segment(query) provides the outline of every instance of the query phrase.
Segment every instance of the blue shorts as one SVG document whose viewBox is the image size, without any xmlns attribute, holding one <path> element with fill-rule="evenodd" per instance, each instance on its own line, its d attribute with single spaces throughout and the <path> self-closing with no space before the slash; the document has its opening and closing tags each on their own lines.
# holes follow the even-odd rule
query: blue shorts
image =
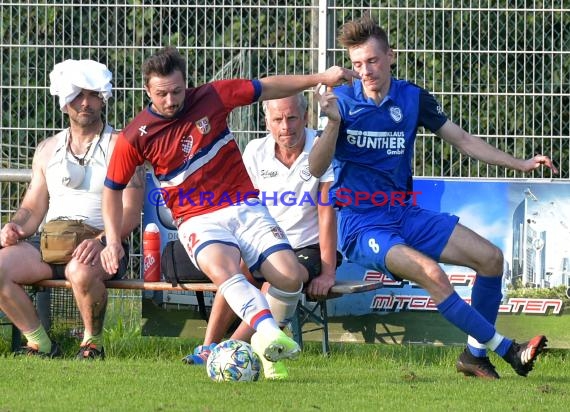
<svg viewBox="0 0 570 412">
<path fill-rule="evenodd" d="M 379 271 L 389 276 L 394 277 L 386 267 L 385 261 L 387 252 L 395 245 L 404 244 L 438 261 L 453 231 L 459 220 L 457 216 L 445 213 L 436 212 L 411 205 L 386 208 L 373 208 L 362 212 L 344 209 L 339 214 L 339 229 L 340 249 L 348 260 L 370 269 Z"/>
</svg>

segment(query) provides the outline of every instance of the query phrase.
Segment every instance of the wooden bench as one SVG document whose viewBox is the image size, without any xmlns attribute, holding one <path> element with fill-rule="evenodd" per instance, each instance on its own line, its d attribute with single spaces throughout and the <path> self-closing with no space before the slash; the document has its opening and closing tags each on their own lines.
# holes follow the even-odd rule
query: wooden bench
<svg viewBox="0 0 570 412">
<path fill-rule="evenodd" d="M 382 287 L 382 282 L 378 281 L 338 280 L 325 299 L 317 301 L 300 301 L 298 305 L 295 318 L 292 323 L 293 337 L 302 348 L 303 344 L 303 333 L 322 329 L 322 346 L 324 354 L 328 354 L 330 349 L 328 331 L 328 317 L 326 301 L 347 294 L 358 293 L 375 290 Z M 217 286 L 212 283 L 187 283 L 174 286 L 168 282 L 145 282 L 140 279 L 123 279 L 105 281 L 107 288 L 112 289 L 151 291 L 168 291 L 195 292 L 203 296 L 203 292 L 217 292 Z M 38 282 L 32 286 L 39 289 L 46 288 L 64 288 L 71 289 L 71 283 L 66 280 L 54 280 L 50 279 Z M 13 326 L 12 330 L 13 334 L 12 345 L 14 350 L 19 346 L 19 330 Z M 303 331 L 303 326 L 309 322 L 314 322 L 317 326 L 311 330 Z M 15 341 L 14 336 L 18 337 Z"/>
</svg>

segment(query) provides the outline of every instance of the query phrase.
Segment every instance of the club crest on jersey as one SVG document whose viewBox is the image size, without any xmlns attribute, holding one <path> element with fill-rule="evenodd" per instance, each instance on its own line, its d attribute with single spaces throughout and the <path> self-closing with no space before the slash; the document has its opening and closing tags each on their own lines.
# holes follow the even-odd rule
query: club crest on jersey
<svg viewBox="0 0 570 412">
<path fill-rule="evenodd" d="M 389 112 L 392 119 L 397 123 L 399 123 L 403 118 L 402 110 L 400 108 L 396 106 L 392 106 L 391 108 L 390 106 Z"/>
<path fill-rule="evenodd" d="M 285 234 L 282 229 L 278 226 L 275 226 L 271 228 L 271 231 L 275 238 L 280 239 L 284 239 L 286 238 Z"/>
<path fill-rule="evenodd" d="M 201 133 L 203 135 L 204 135 L 210 132 L 211 128 L 208 117 L 204 117 L 195 122 L 196 126 Z"/>
<path fill-rule="evenodd" d="M 310 172 L 309 171 L 309 166 L 307 165 L 302 169 L 301 169 L 299 173 L 302 180 L 307 181 L 309 181 L 312 176 Z"/>
<path fill-rule="evenodd" d="M 193 138 L 190 134 L 188 137 L 184 137 L 181 142 L 181 148 L 184 154 L 189 155 L 193 147 Z"/>
</svg>

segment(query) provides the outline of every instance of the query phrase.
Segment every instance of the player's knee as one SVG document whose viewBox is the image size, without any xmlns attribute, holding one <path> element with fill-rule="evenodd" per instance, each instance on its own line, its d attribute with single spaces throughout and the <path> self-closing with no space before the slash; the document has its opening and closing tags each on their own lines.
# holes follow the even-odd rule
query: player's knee
<svg viewBox="0 0 570 412">
<path fill-rule="evenodd" d="M 272 285 L 279 289 L 289 293 L 295 293 L 300 290 L 302 290 L 303 284 L 302 280 L 296 276 L 290 277 L 282 277 L 279 279 L 272 282 Z"/>
<path fill-rule="evenodd" d="M 436 296 L 447 296 L 453 292 L 453 288 L 446 273 L 443 271 L 439 265 L 432 265 L 429 267 L 425 268 L 425 278 L 426 280 L 424 285 L 420 285 L 429 292 L 432 297 Z"/>
<path fill-rule="evenodd" d="M 8 267 L 9 266 L 5 264 L 4 258 L 3 260 L 0 256 L 0 288 L 4 287 L 5 285 L 10 283 L 14 283 Z"/>
<path fill-rule="evenodd" d="M 272 277 L 272 281 L 270 282 L 273 286 L 286 292 L 293 293 L 298 291 L 302 289 L 305 279 L 308 279 L 308 274 L 305 268 L 299 264 L 298 265 L 294 265 L 288 270 L 283 271 L 280 275 Z"/>
<path fill-rule="evenodd" d="M 486 275 L 497 276 L 502 276 L 503 272 L 504 259 L 503 252 L 497 247 L 493 246 L 482 263 L 482 267 L 477 271 Z"/>
<path fill-rule="evenodd" d="M 74 260 L 71 260 L 67 265 L 65 269 L 65 276 L 75 288 L 78 287 L 88 289 L 90 284 L 94 279 L 91 272 L 87 269 L 86 265 L 81 264 Z"/>
</svg>

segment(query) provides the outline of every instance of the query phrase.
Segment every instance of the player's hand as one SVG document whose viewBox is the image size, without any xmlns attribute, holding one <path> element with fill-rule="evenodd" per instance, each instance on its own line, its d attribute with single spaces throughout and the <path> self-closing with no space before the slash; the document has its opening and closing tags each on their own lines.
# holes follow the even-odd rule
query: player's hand
<svg viewBox="0 0 570 412">
<path fill-rule="evenodd" d="M 305 292 L 308 297 L 313 300 L 317 300 L 325 298 L 328 294 L 330 289 L 335 283 L 335 275 L 327 275 L 321 273 L 321 275 L 313 279 L 306 288 Z"/>
<path fill-rule="evenodd" d="M 119 267 L 119 263 L 120 259 L 124 257 L 124 250 L 120 242 L 116 242 L 112 243 L 108 242 L 106 247 L 102 250 L 100 254 L 101 262 L 103 268 L 108 274 L 112 275 L 116 273 Z"/>
<path fill-rule="evenodd" d="M 548 156 L 541 155 L 537 155 L 532 158 L 524 161 L 521 171 L 528 172 L 536 169 L 541 166 L 545 166 L 552 170 L 554 174 L 559 174 L 558 169 L 554 165 L 552 161 Z"/>
<path fill-rule="evenodd" d="M 24 232 L 20 225 L 10 222 L 3 226 L 0 232 L 0 246 L 5 247 L 11 246 L 17 244 L 19 240 L 25 236 Z"/>
<path fill-rule="evenodd" d="M 326 115 L 330 121 L 334 121 L 341 122 L 341 117 L 339 109 L 337 102 L 337 96 L 333 92 L 332 87 L 328 86 L 324 87 L 322 83 L 317 85 L 315 92 L 315 96 L 317 97 L 319 104 L 321 108 L 321 114 Z M 321 93 L 322 88 L 325 90 Z"/>
<path fill-rule="evenodd" d="M 97 237 L 93 239 L 87 239 L 82 242 L 77 246 L 73 252 L 72 256 L 80 262 L 87 265 L 94 266 L 100 261 L 100 254 L 104 247 Z"/>
<path fill-rule="evenodd" d="M 352 84 L 353 79 L 360 78 L 359 74 L 355 71 L 337 66 L 332 66 L 323 73 L 323 78 L 322 83 L 328 86 L 332 87 L 339 84 L 347 83 Z"/>
</svg>

